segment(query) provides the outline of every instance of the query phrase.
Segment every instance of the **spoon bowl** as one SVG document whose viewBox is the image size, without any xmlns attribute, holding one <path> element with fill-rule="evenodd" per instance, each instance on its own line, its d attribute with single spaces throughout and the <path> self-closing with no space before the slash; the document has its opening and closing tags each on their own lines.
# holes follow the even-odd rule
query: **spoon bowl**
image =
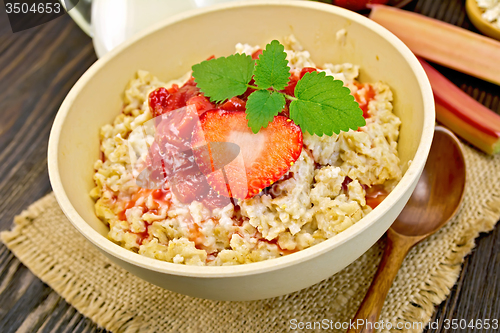
<svg viewBox="0 0 500 333">
<path fill-rule="evenodd" d="M 388 292 L 408 252 L 412 247 L 437 231 L 451 219 L 458 211 L 463 199 L 466 181 L 466 169 L 464 155 L 459 140 L 452 132 L 441 126 L 436 126 L 433 141 L 425 167 L 413 193 L 405 207 L 387 233 L 387 245 L 373 281 L 361 305 L 352 322 L 356 322 L 356 327 L 348 329 L 347 333 L 368 333 L 374 331 L 373 327 L 378 318 Z M 361 328 L 357 323 L 362 324 Z"/>
<path fill-rule="evenodd" d="M 455 215 L 462 201 L 465 187 L 466 177 L 464 156 L 458 138 L 444 127 L 437 126 L 429 155 L 425 167 L 413 193 L 405 207 L 391 227 L 397 233 L 404 236 L 428 236 L 438 230 Z"/>
</svg>

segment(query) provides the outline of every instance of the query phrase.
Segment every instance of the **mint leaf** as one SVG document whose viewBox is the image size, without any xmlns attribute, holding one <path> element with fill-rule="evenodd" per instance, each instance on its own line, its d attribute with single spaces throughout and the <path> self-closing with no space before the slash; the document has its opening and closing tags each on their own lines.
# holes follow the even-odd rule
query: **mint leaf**
<svg viewBox="0 0 500 333">
<path fill-rule="evenodd" d="M 284 50 L 284 46 L 280 44 L 278 40 L 273 40 L 271 43 L 267 44 L 265 49 L 256 62 L 254 73 L 254 78 L 255 82 L 260 89 L 267 89 L 272 87 L 276 90 L 281 90 L 285 88 L 289 81 L 290 71 Z"/>
<path fill-rule="evenodd" d="M 281 112 L 285 105 L 285 98 L 283 94 L 276 92 L 272 92 L 268 90 L 258 90 L 249 95 L 246 105 L 246 109 L 248 122 L 248 125 L 255 134 L 263 127 L 267 127 L 269 122 L 273 121 L 274 117 L 280 112 Z"/>
<path fill-rule="evenodd" d="M 202 92 L 214 102 L 219 102 L 244 93 L 247 89 L 247 85 L 250 81 L 252 77 L 254 66 L 254 60 L 249 56 L 242 54 L 235 54 L 227 57 L 222 57 L 204 61 L 199 64 L 192 66 L 193 74 L 195 81 Z"/>
<path fill-rule="evenodd" d="M 347 87 L 343 87 L 343 82 L 339 80 L 334 80 L 333 76 L 326 76 L 324 72 L 311 72 L 304 75 L 302 79 L 298 81 L 295 90 L 295 96 L 297 99 L 292 101 L 290 105 L 290 118 L 300 126 L 302 130 L 320 136 L 324 134 L 331 136 L 334 133 L 338 134 L 342 131 L 355 130 L 366 124 L 362 111 Z"/>
<path fill-rule="evenodd" d="M 205 61 L 192 67 L 194 80 L 201 91 L 214 102 L 220 102 L 245 93 L 249 87 L 256 89 L 248 98 L 246 109 L 248 125 L 255 134 L 263 127 L 267 127 L 269 122 L 285 107 L 286 98 L 292 101 L 290 105 L 290 118 L 300 125 L 302 131 L 321 136 L 325 134 L 330 136 L 334 133 L 338 134 L 342 131 L 355 130 L 366 124 L 363 113 L 348 88 L 344 87 L 342 81 L 338 81 L 322 72 L 306 73 L 298 82 L 295 88 L 295 97 L 276 92 L 285 88 L 288 83 L 290 74 L 284 46 L 274 39 L 262 53 L 257 61 L 252 60 L 251 56 L 237 54 Z M 254 75 L 255 85 L 248 85 Z"/>
</svg>

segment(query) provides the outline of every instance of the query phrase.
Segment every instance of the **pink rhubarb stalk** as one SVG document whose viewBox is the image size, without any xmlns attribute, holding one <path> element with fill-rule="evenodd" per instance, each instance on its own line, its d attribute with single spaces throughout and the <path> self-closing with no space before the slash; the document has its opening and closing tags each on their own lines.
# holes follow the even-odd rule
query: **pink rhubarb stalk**
<svg viewBox="0 0 500 333">
<path fill-rule="evenodd" d="M 389 30 L 399 38 L 416 54 L 431 61 L 500 85 L 500 42 L 456 26 L 412 12 L 382 5 L 373 5 L 372 10 L 369 17 Z"/>
<path fill-rule="evenodd" d="M 478 102 L 460 89 L 425 61 L 421 59 L 419 59 L 430 81 L 434 94 L 437 120 L 449 128 L 458 135 L 478 148 L 489 154 L 494 154 L 500 152 L 500 115 L 494 112 Z"/>
</svg>

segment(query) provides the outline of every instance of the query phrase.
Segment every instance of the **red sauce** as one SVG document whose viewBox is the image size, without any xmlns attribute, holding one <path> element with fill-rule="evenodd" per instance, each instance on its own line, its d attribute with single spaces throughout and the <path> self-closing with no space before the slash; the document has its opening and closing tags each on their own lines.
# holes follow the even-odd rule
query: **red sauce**
<svg viewBox="0 0 500 333">
<path fill-rule="evenodd" d="M 385 189 L 383 185 L 374 185 L 374 186 L 367 188 L 366 189 L 366 204 L 372 208 L 373 209 L 376 207 L 388 196 L 389 192 Z"/>
<path fill-rule="evenodd" d="M 170 205 L 170 202 L 167 198 L 168 194 L 169 196 L 170 191 L 162 189 L 157 189 L 152 191 L 152 196 L 155 202 L 161 205 Z"/>
<path fill-rule="evenodd" d="M 243 95 L 239 96 L 242 100 L 246 101 L 251 93 L 255 91 L 256 90 L 252 88 L 248 88 Z M 255 86 L 255 80 L 252 78 L 249 83 L 250 86 Z"/>
<path fill-rule="evenodd" d="M 207 254 L 206 263 L 216 260 L 217 256 L 218 256 L 218 252 L 217 251 L 212 253 Z"/>
<path fill-rule="evenodd" d="M 166 198 L 170 191 L 161 189 L 153 190 L 141 188 L 138 192 L 134 193 L 131 197 L 125 204 L 123 210 L 118 213 L 119 220 L 126 220 L 126 210 L 135 207 L 141 207 L 143 211 L 143 214 L 149 212 L 156 212 L 164 206 L 169 206 L 171 201 Z M 150 209 L 146 206 L 146 198 L 151 194 L 154 201 L 154 208 Z M 144 199 L 141 204 L 137 205 L 137 201 L 141 198 L 145 198 Z"/>
<path fill-rule="evenodd" d="M 295 96 L 294 91 L 297 84 L 300 79 L 307 73 L 314 72 L 318 70 L 316 68 L 308 67 L 304 67 L 300 72 L 299 74 L 295 73 L 290 76 L 289 81 L 287 85 L 284 89 L 283 92 L 291 96 Z M 285 117 L 289 118 L 289 108 L 291 101 L 287 98 L 286 103 L 286 104 L 283 110 L 279 115 L 285 116 Z"/>
<path fill-rule="evenodd" d="M 125 221 L 126 219 L 126 211 L 131 208 L 135 206 L 136 202 L 135 200 L 131 200 L 127 202 L 126 203 L 123 209 L 123 210 L 118 213 L 118 218 L 121 220 Z"/>
<path fill-rule="evenodd" d="M 194 105 L 196 108 L 198 115 L 200 115 L 209 110 L 214 109 L 214 104 L 209 101 L 204 95 L 198 95 L 191 97 L 188 101 L 187 99 L 186 105 Z"/>
<path fill-rule="evenodd" d="M 190 235 L 189 236 L 189 240 L 194 242 L 196 247 L 196 248 L 200 249 L 203 245 L 202 244 L 205 238 L 205 237 L 201 231 L 199 225 L 195 223 L 191 223 L 189 226 Z"/>
<path fill-rule="evenodd" d="M 296 249 L 290 250 L 281 248 L 279 244 L 277 239 L 269 240 L 268 240 L 264 238 L 260 238 L 259 241 L 259 242 L 263 242 L 277 246 L 280 253 L 280 254 L 284 255 L 288 255 L 300 251 Z"/>
<path fill-rule="evenodd" d="M 233 203 L 234 206 L 236 206 L 236 202 L 233 198 L 229 198 L 218 194 L 214 189 L 210 187 L 208 191 L 205 195 L 202 201 L 205 206 L 211 209 L 226 207 L 229 202 Z"/>
<path fill-rule="evenodd" d="M 294 91 L 298 81 L 307 73 L 313 72 L 317 71 L 317 69 L 312 67 L 304 67 L 298 75 L 294 73 L 292 76 L 291 74 L 287 87 L 285 87 L 284 92 L 289 95 L 294 96 Z"/>
<path fill-rule="evenodd" d="M 136 207 L 141 207 L 143 214 L 147 213 L 158 214 L 158 212 L 162 207 L 170 205 L 170 201 L 167 198 L 167 196 L 170 192 L 167 190 L 159 189 L 155 190 L 145 189 L 141 188 L 138 192 L 134 193 L 129 200 L 126 201 L 123 208 L 117 215 L 120 220 L 126 221 L 126 211 L 131 208 Z M 149 225 L 145 220 L 146 228 L 145 232 L 135 233 L 138 237 L 138 244 L 141 245 L 149 236 L 148 229 Z M 154 201 L 153 208 L 149 209 L 146 205 L 146 198 L 151 194 Z M 141 204 L 137 204 L 140 198 L 144 198 Z"/>
<path fill-rule="evenodd" d="M 352 181 L 352 179 L 350 177 L 346 176 L 342 184 L 342 188 L 343 192 L 348 193 L 348 186 Z"/>
<path fill-rule="evenodd" d="M 383 185 L 374 185 L 370 187 L 366 185 L 361 185 L 365 190 L 366 194 L 365 196 L 366 204 L 373 209 L 379 205 L 388 195 L 389 193 Z M 352 181 L 352 179 L 346 176 L 342 185 L 342 190 L 346 193 L 348 193 L 348 186 Z"/>
<path fill-rule="evenodd" d="M 138 235 L 137 243 L 140 245 L 142 245 L 144 241 L 144 240 L 148 239 L 149 235 L 149 233 L 148 229 L 149 225 L 146 225 L 146 229 L 145 231 L 140 233 L 136 233 L 137 237 Z"/>
<path fill-rule="evenodd" d="M 198 224 L 193 222 L 188 225 L 189 233 L 188 239 L 194 243 L 196 248 L 200 250 L 203 250 L 207 252 L 207 257 L 206 262 L 213 261 L 217 256 L 219 252 L 217 250 L 209 253 L 209 251 L 212 251 L 212 248 L 206 247 L 204 243 L 206 240 L 206 236 L 202 233 L 201 229 L 201 225 L 203 225 L 205 221 L 202 221 Z M 218 221 L 214 219 L 214 221 L 217 225 Z M 232 237 L 230 235 L 229 239 Z"/>
<path fill-rule="evenodd" d="M 358 103 L 363 112 L 363 117 L 366 119 L 370 117 L 368 113 L 368 106 L 369 102 L 375 98 L 375 92 L 373 88 L 370 84 L 354 83 L 358 88 L 358 91 L 353 94 L 353 95 Z M 364 88 L 363 92 L 364 92 L 361 96 L 358 92 L 363 89 Z"/>
<path fill-rule="evenodd" d="M 192 76 L 181 88 L 174 84 L 169 90 L 162 87 L 155 90 L 148 96 L 150 108 L 153 117 L 157 117 L 161 115 L 186 106 L 190 99 L 197 96 L 203 96 L 196 84 Z"/>
<path fill-rule="evenodd" d="M 103 163 L 107 160 L 106 159 L 104 152 L 100 150 L 99 154 L 99 158 Z M 100 146 L 102 145 L 101 143 Z"/>
<path fill-rule="evenodd" d="M 259 49 L 253 52 L 251 56 L 253 60 L 257 60 L 259 57 L 263 52 L 263 50 L 261 49 Z"/>
<path fill-rule="evenodd" d="M 278 243 L 278 239 L 276 238 L 272 240 L 269 240 L 265 239 L 259 231 L 258 231 L 253 235 L 250 237 L 257 238 L 259 242 L 263 242 L 269 244 L 271 244 L 277 246 L 278 250 L 279 250 L 280 254 L 285 255 L 291 254 L 299 251 L 297 249 L 291 250 L 281 248 L 279 244 Z M 244 237 L 240 234 L 241 237 L 243 238 Z"/>
<path fill-rule="evenodd" d="M 223 110 L 230 111 L 245 111 L 246 109 L 246 102 L 243 100 L 237 97 L 233 97 L 227 101 L 219 106 L 218 108 Z"/>
<path fill-rule="evenodd" d="M 133 194 L 130 200 L 126 201 L 124 208 L 118 214 L 118 219 L 125 221 L 126 219 L 126 210 L 135 207 L 142 207 L 142 214 L 148 213 L 157 214 L 165 206 L 169 206 L 172 202 L 167 198 L 170 192 L 169 190 L 159 189 L 153 190 L 141 188 L 138 192 Z M 191 241 L 195 243 L 196 248 L 201 249 L 205 249 L 203 244 L 205 237 L 201 231 L 199 225 L 195 223 L 191 223 L 188 228 L 190 234 L 188 238 Z M 143 232 L 135 233 L 138 237 L 138 244 L 140 245 L 149 237 L 149 233 L 148 229 L 149 225 L 146 221 L 146 230 Z M 151 195 L 154 201 L 153 206 L 155 208 L 148 208 L 146 205 L 146 200 L 149 195 Z M 144 199 L 141 204 L 136 203 L 143 197 Z"/>
</svg>

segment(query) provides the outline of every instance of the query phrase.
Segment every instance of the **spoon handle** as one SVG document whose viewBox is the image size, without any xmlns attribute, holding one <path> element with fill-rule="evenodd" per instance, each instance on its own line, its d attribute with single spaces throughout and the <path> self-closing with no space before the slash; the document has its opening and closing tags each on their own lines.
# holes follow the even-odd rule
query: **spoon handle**
<svg viewBox="0 0 500 333">
<path fill-rule="evenodd" d="M 346 333 L 369 333 L 375 331 L 374 326 L 379 316 L 389 290 L 405 257 L 409 250 L 415 243 L 412 238 L 401 237 L 390 228 L 387 233 L 387 244 L 382 258 L 377 271 L 368 291 L 361 305 L 352 321 L 353 325 Z"/>
</svg>

